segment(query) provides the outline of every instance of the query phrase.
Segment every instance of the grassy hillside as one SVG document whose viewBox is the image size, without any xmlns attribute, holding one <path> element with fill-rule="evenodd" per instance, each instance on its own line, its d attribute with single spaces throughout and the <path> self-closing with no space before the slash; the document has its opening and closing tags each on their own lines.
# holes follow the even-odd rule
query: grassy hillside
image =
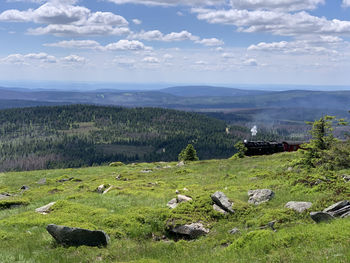
<svg viewBox="0 0 350 263">
<path fill-rule="evenodd" d="M 0 171 L 75 167 L 88 166 L 115 161 L 131 162 L 140 161 L 165 161 L 176 160 L 179 153 L 188 143 L 192 143 L 196 147 L 200 159 L 221 158 L 227 158 L 234 153 L 234 143 L 248 133 L 247 129 L 235 126 L 228 127 L 224 121 L 197 114 L 172 110 L 152 108 L 129 108 L 83 105 L 71 105 L 69 106 L 39 107 L 16 109 L 0 110 Z"/>
<path fill-rule="evenodd" d="M 336 219 L 329 223 L 315 224 L 310 218 L 309 211 L 319 211 L 335 202 L 350 198 L 350 182 L 345 183 L 341 175 L 350 173 L 350 169 L 336 172 L 321 172 L 314 169 L 289 168 L 299 153 L 283 153 L 270 156 L 253 157 L 236 160 L 213 160 L 194 162 L 178 168 L 175 163 L 145 163 L 115 167 L 97 167 L 77 169 L 51 170 L 0 174 L 0 193 L 18 194 L 7 201 L 0 201 L 0 208 L 11 202 L 22 202 L 28 205 L 0 210 L 0 262 L 177 262 L 303 262 L 350 262 L 350 218 Z M 111 243 L 105 248 L 75 247 L 64 247 L 56 244 L 44 228 L 51 223 L 106 231 L 111 236 Z M 209 234 L 193 241 L 180 240 L 175 243 L 168 231 L 169 223 L 176 224 L 191 223 L 200 221 L 210 230 Z M 235 215 L 223 215 L 213 210 L 210 195 L 216 191 L 223 191 L 234 203 Z M 275 197 L 269 202 L 256 206 L 247 203 L 247 191 L 251 189 L 262 189 L 269 188 L 275 192 Z M 311 201 L 313 205 L 310 210 L 300 214 L 283 207 L 289 201 Z M 172 211 L 166 206 L 167 202 L 176 196 L 176 188 L 183 194 L 192 197 L 193 201 L 181 204 Z M 34 209 L 57 200 L 50 214 L 44 215 L 36 213 Z M 105 195 L 96 193 L 95 189 L 102 184 L 109 184 L 115 187 Z M 277 232 L 263 227 L 269 222 L 275 220 Z M 240 234 L 232 235 L 227 232 L 234 227 L 240 228 Z M 30 188 L 21 194 L 19 188 L 24 184 Z M 41 178 L 46 178 L 46 184 L 37 184 Z M 166 239 L 155 241 L 164 234 Z M 61 182 L 65 177 L 72 180 Z"/>
</svg>

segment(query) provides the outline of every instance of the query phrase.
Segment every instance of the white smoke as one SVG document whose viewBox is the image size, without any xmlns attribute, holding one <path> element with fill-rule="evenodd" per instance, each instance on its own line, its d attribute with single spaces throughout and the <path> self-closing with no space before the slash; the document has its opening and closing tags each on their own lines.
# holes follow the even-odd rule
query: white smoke
<svg viewBox="0 0 350 263">
<path fill-rule="evenodd" d="M 256 136 L 258 132 L 257 127 L 255 124 L 251 130 L 252 136 Z"/>
</svg>

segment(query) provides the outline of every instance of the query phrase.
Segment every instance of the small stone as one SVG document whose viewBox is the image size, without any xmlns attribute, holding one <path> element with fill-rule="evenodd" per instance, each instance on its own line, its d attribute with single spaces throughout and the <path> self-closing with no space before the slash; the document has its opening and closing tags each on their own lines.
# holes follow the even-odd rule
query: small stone
<svg viewBox="0 0 350 263">
<path fill-rule="evenodd" d="M 74 179 L 74 177 L 69 177 L 71 178 L 64 178 L 57 181 L 58 182 L 65 182 L 70 181 Z"/>
<path fill-rule="evenodd" d="M 175 191 L 176 194 L 180 194 L 180 191 L 178 190 Z"/>
<path fill-rule="evenodd" d="M 177 199 L 178 203 L 192 201 L 192 198 L 188 197 L 189 196 L 181 195 L 179 194 L 177 197 Z"/>
<path fill-rule="evenodd" d="M 83 245 L 90 246 L 106 246 L 109 242 L 109 236 L 103 231 L 93 231 L 85 229 L 79 228 L 73 228 L 65 226 L 61 226 L 49 224 L 46 229 L 55 240 L 60 244 L 72 246 L 79 246 Z"/>
<path fill-rule="evenodd" d="M 213 204 L 213 209 L 218 212 L 226 215 L 227 214 L 229 213 L 227 212 L 217 205 L 215 204 Z"/>
<path fill-rule="evenodd" d="M 24 191 L 29 190 L 29 186 L 24 185 L 19 189 Z"/>
<path fill-rule="evenodd" d="M 101 193 L 101 194 L 105 191 L 108 186 L 109 188 L 109 184 L 107 187 L 103 184 L 99 186 L 98 186 L 96 190 L 96 192 Z"/>
<path fill-rule="evenodd" d="M 35 209 L 35 212 L 42 214 L 45 214 L 43 215 L 50 213 L 50 208 L 57 202 L 52 202 L 48 204 L 39 208 Z"/>
<path fill-rule="evenodd" d="M 151 169 L 145 169 L 140 171 L 142 173 L 151 173 L 154 171 Z"/>
<path fill-rule="evenodd" d="M 303 202 L 289 201 L 285 206 L 285 207 L 293 210 L 297 212 L 301 213 L 310 208 L 311 208 L 312 204 L 311 202 Z"/>
<path fill-rule="evenodd" d="M 240 232 L 241 231 L 237 228 L 234 228 L 228 231 L 229 234 L 234 234 L 232 235 L 236 234 L 239 234 Z"/>
<path fill-rule="evenodd" d="M 171 199 L 167 204 L 167 206 L 171 208 L 172 209 L 176 208 L 178 205 L 177 199 L 175 198 Z"/>
<path fill-rule="evenodd" d="M 209 230 L 205 228 L 204 228 L 203 224 L 199 223 L 193 223 L 191 224 L 181 225 L 171 229 L 171 232 L 182 235 L 186 236 L 191 239 L 194 239 L 200 237 L 200 236 L 205 235 L 209 233 Z"/>
<path fill-rule="evenodd" d="M 40 179 L 37 183 L 37 184 L 44 185 L 47 183 L 47 179 L 45 178 Z"/>
<path fill-rule="evenodd" d="M 342 175 L 343 180 L 346 182 L 350 182 L 350 175 Z"/>
<path fill-rule="evenodd" d="M 185 165 L 184 161 L 181 161 L 175 166 L 180 167 Z"/>
<path fill-rule="evenodd" d="M 188 190 L 186 187 L 182 189 L 184 190 L 182 191 L 189 191 L 189 188 Z"/>
<path fill-rule="evenodd" d="M 102 195 L 103 193 L 103 195 L 109 192 L 114 186 L 111 185 L 110 187 L 103 191 Z"/>
<path fill-rule="evenodd" d="M 122 175 L 118 174 L 115 179 L 117 180 L 121 180 L 121 176 Z"/>
<path fill-rule="evenodd" d="M 0 200 L 7 199 L 11 197 L 11 195 L 7 193 L 2 193 L 4 194 L 0 194 Z"/>
<path fill-rule="evenodd" d="M 310 215 L 313 220 L 317 223 L 330 221 L 330 220 L 334 219 L 334 217 L 327 213 L 323 212 L 311 212 Z"/>
<path fill-rule="evenodd" d="M 293 170 L 293 167 L 288 167 L 287 171 L 289 171 L 289 172 Z"/>
<path fill-rule="evenodd" d="M 272 190 L 268 189 L 259 189 L 255 190 L 249 190 L 248 193 L 249 198 L 248 203 L 258 205 L 265 202 L 269 201 L 274 195 L 274 193 Z"/>
</svg>

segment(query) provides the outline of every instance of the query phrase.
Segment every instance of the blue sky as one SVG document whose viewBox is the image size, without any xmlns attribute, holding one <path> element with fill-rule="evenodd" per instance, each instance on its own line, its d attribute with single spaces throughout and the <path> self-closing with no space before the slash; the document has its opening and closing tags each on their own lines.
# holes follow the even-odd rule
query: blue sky
<svg viewBox="0 0 350 263">
<path fill-rule="evenodd" d="M 230 85 L 234 84 L 343 85 L 350 85 L 350 0 L 60 0 L 1 0 L 0 5 L 0 81 L 93 81 L 143 83 L 221 84 Z"/>
</svg>

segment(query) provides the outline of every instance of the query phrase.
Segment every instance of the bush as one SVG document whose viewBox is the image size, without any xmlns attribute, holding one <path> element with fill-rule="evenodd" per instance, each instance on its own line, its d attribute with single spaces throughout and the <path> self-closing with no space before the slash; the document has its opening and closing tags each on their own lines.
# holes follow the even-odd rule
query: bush
<svg viewBox="0 0 350 263">
<path fill-rule="evenodd" d="M 179 161 L 198 161 L 199 159 L 197 155 L 196 151 L 193 146 L 192 144 L 188 144 L 186 148 L 182 150 L 178 157 Z"/>
<path fill-rule="evenodd" d="M 108 165 L 111 167 L 115 167 L 122 166 L 125 164 L 122 162 L 113 162 Z"/>
</svg>

